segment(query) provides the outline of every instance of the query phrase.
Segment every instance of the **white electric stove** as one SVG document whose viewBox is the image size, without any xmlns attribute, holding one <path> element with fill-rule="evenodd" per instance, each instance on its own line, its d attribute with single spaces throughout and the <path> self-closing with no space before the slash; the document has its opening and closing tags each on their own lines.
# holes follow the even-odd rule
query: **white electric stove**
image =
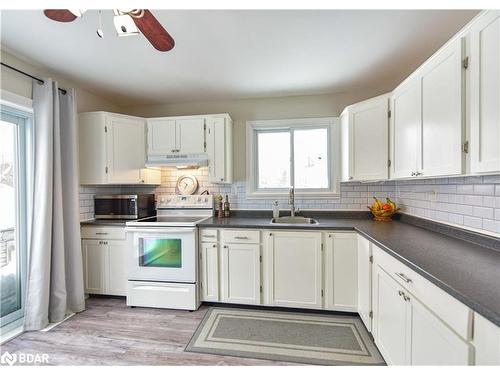
<svg viewBox="0 0 500 375">
<path fill-rule="evenodd" d="M 195 195 L 191 196 L 171 195 L 162 195 L 157 198 L 157 216 L 126 222 L 126 232 L 131 233 L 129 250 L 128 265 L 127 306 L 138 306 L 195 310 L 199 307 L 197 268 L 197 231 L 196 224 L 212 216 L 214 211 L 213 197 L 209 195 Z"/>
</svg>

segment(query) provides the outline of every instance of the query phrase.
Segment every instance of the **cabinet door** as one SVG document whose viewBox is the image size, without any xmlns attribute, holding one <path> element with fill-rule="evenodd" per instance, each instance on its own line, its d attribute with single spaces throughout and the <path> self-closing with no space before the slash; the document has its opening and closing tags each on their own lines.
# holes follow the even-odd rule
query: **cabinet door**
<svg viewBox="0 0 500 375">
<path fill-rule="evenodd" d="M 349 108 L 349 135 L 350 148 L 349 156 L 351 167 L 350 169 L 353 180 L 379 180 L 388 178 L 389 140 L 388 97 L 384 95 L 355 105 Z"/>
<path fill-rule="evenodd" d="M 219 272 L 218 249 L 218 245 L 215 243 L 202 243 L 200 247 L 201 255 L 201 277 L 202 301 L 208 301 L 219 302 Z"/>
<path fill-rule="evenodd" d="M 267 268 L 270 273 L 267 278 L 271 304 L 278 306 L 313 308 L 322 309 L 322 265 L 321 242 L 321 233 L 307 232 L 271 232 L 270 237 L 270 253 L 268 259 L 269 264 Z"/>
<path fill-rule="evenodd" d="M 363 322 L 369 331 L 371 332 L 372 319 L 370 314 L 372 309 L 371 302 L 372 295 L 371 291 L 372 287 L 371 278 L 372 280 L 371 254 L 371 243 L 365 238 L 358 235 L 358 242 L 357 240 L 358 248 L 357 268 L 358 284 L 358 312 Z"/>
<path fill-rule="evenodd" d="M 422 117 L 421 166 L 419 170 L 423 176 L 462 174 L 462 140 L 463 136 L 462 111 L 462 39 L 457 39 L 425 65 L 421 74 L 422 100 Z"/>
<path fill-rule="evenodd" d="M 417 161 L 420 151 L 419 143 L 420 139 L 421 123 L 421 94 L 420 83 L 417 78 L 412 80 L 394 90 L 391 99 L 390 139 L 391 155 L 391 178 L 401 178 L 413 176 L 417 170 Z"/>
<path fill-rule="evenodd" d="M 325 298 L 325 309 L 345 311 L 357 311 L 357 237 L 355 233 L 328 233 L 326 239 L 326 246 L 324 267 L 325 273 L 325 286 L 324 290 Z"/>
<path fill-rule="evenodd" d="M 249 304 L 260 304 L 260 291 L 261 287 L 260 278 L 260 244 L 229 244 L 225 243 L 222 248 L 221 277 L 223 296 L 223 302 Z"/>
<path fill-rule="evenodd" d="M 500 11 L 490 11 L 474 23 L 470 32 L 470 57 L 469 61 L 470 77 L 470 122 L 471 130 L 470 135 L 471 173 L 500 172 Z"/>
<path fill-rule="evenodd" d="M 410 365 L 429 365 L 434 366 L 438 365 L 461 366 L 469 364 L 470 350 L 470 346 L 457 335 L 423 305 L 412 296 L 408 296 L 407 303 L 411 304 L 411 342 Z"/>
<path fill-rule="evenodd" d="M 147 124 L 148 140 L 148 155 L 153 156 L 169 155 L 175 153 L 177 148 L 176 137 L 176 121 L 169 119 L 155 119 L 151 120 L 148 120 Z"/>
<path fill-rule="evenodd" d="M 107 127 L 107 149 L 108 171 L 108 183 L 127 184 L 133 184 L 142 183 L 141 174 L 141 169 L 145 167 L 145 125 L 144 121 L 120 116 L 107 115 L 106 121 Z"/>
<path fill-rule="evenodd" d="M 180 151 L 178 152 L 185 154 L 197 154 L 205 152 L 204 141 L 205 143 L 204 126 L 205 122 L 204 118 L 196 118 L 194 119 L 182 119 L 176 121 L 177 127 L 176 131 L 177 139 L 177 147 Z"/>
<path fill-rule="evenodd" d="M 107 152 L 105 119 L 106 115 L 102 112 L 94 112 L 90 113 L 83 113 L 79 115 L 78 123 L 79 135 L 79 164 L 80 184 L 90 185 L 95 184 L 105 184 L 108 182 L 107 165 Z"/>
<path fill-rule="evenodd" d="M 106 294 L 113 295 L 124 296 L 126 295 L 127 279 L 127 241 L 122 241 L 115 240 L 111 241 L 106 241 L 107 247 L 107 267 L 108 271 L 107 274 L 108 286 Z"/>
<path fill-rule="evenodd" d="M 83 258 L 84 274 L 85 281 L 84 279 L 85 292 L 91 294 L 105 294 L 106 290 L 106 272 L 105 267 L 106 259 L 106 246 L 103 241 L 95 240 L 83 240 L 82 243 Z"/>
<path fill-rule="evenodd" d="M 377 346 L 387 363 L 391 365 L 406 365 L 410 362 L 408 357 L 407 359 L 409 334 L 408 329 L 408 313 L 410 310 L 407 303 L 402 296 L 403 288 L 395 281 L 381 268 L 377 266 L 375 272 L 374 315 L 374 328 L 373 333 Z"/>
<path fill-rule="evenodd" d="M 207 121 L 206 137 L 207 141 L 207 150 L 209 162 L 209 182 L 217 183 L 226 182 L 226 143 L 225 118 L 209 118 Z"/>
</svg>

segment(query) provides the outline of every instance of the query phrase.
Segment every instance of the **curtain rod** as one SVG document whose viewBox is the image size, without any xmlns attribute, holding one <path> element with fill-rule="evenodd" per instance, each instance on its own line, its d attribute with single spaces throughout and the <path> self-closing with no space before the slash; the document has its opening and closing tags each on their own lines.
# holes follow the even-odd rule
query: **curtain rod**
<svg viewBox="0 0 500 375">
<path fill-rule="evenodd" d="M 37 81 L 42 84 L 45 82 L 43 79 L 37 77 L 25 72 L 7 64 L 0 62 L 1 66 L 4 66 L 16 72 L 31 78 Z M 58 89 L 62 94 L 66 94 L 67 92 L 66 90 L 62 88 L 58 88 Z"/>
</svg>

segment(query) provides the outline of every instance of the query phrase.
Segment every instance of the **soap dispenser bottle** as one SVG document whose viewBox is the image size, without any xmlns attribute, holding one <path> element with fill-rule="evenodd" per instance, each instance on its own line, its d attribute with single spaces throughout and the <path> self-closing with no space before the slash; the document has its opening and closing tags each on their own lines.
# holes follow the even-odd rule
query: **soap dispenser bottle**
<svg viewBox="0 0 500 375">
<path fill-rule="evenodd" d="M 278 219 L 280 215 L 280 213 L 279 204 L 277 200 L 273 202 L 273 208 L 272 206 L 273 215 L 273 219 Z"/>
</svg>

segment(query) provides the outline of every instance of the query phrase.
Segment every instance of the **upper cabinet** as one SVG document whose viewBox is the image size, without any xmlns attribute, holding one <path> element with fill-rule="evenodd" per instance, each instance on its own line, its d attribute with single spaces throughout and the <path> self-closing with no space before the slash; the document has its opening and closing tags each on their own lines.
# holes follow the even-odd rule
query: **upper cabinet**
<svg viewBox="0 0 500 375">
<path fill-rule="evenodd" d="M 388 101 L 389 95 L 384 95 L 361 102 L 348 107 L 344 111 L 341 116 L 342 147 L 343 163 L 342 171 L 343 181 L 358 181 L 379 180 L 388 179 L 389 147 L 388 122 Z"/>
<path fill-rule="evenodd" d="M 145 166 L 145 121 L 139 118 L 104 112 L 91 112 L 79 114 L 79 144 L 80 184 L 160 184 L 160 171 L 146 171 Z"/>
<path fill-rule="evenodd" d="M 209 161 L 208 165 L 209 171 L 209 182 L 214 183 L 232 183 L 232 122 L 229 116 L 224 116 L 222 117 L 208 117 L 206 120 L 206 149 Z"/>
<path fill-rule="evenodd" d="M 462 148 L 464 129 L 463 112 L 463 79 L 464 75 L 462 46 L 463 42 L 461 38 L 457 38 L 420 67 L 416 72 L 392 93 L 391 100 L 390 142 L 391 146 L 391 178 L 424 177 L 461 174 L 463 170 L 463 157 Z"/>
<path fill-rule="evenodd" d="M 199 154 L 205 152 L 205 136 L 204 132 L 205 122 L 205 117 L 197 117 L 193 118 L 190 117 L 186 118 L 159 118 L 147 120 L 148 138 L 148 155 L 154 156 L 165 155 L 169 155 L 178 153 L 183 154 Z"/>
<path fill-rule="evenodd" d="M 490 11 L 472 24 L 469 34 L 470 42 L 469 70 L 470 74 L 470 167 L 472 173 L 495 173 L 500 172 L 500 11 Z"/>
</svg>

